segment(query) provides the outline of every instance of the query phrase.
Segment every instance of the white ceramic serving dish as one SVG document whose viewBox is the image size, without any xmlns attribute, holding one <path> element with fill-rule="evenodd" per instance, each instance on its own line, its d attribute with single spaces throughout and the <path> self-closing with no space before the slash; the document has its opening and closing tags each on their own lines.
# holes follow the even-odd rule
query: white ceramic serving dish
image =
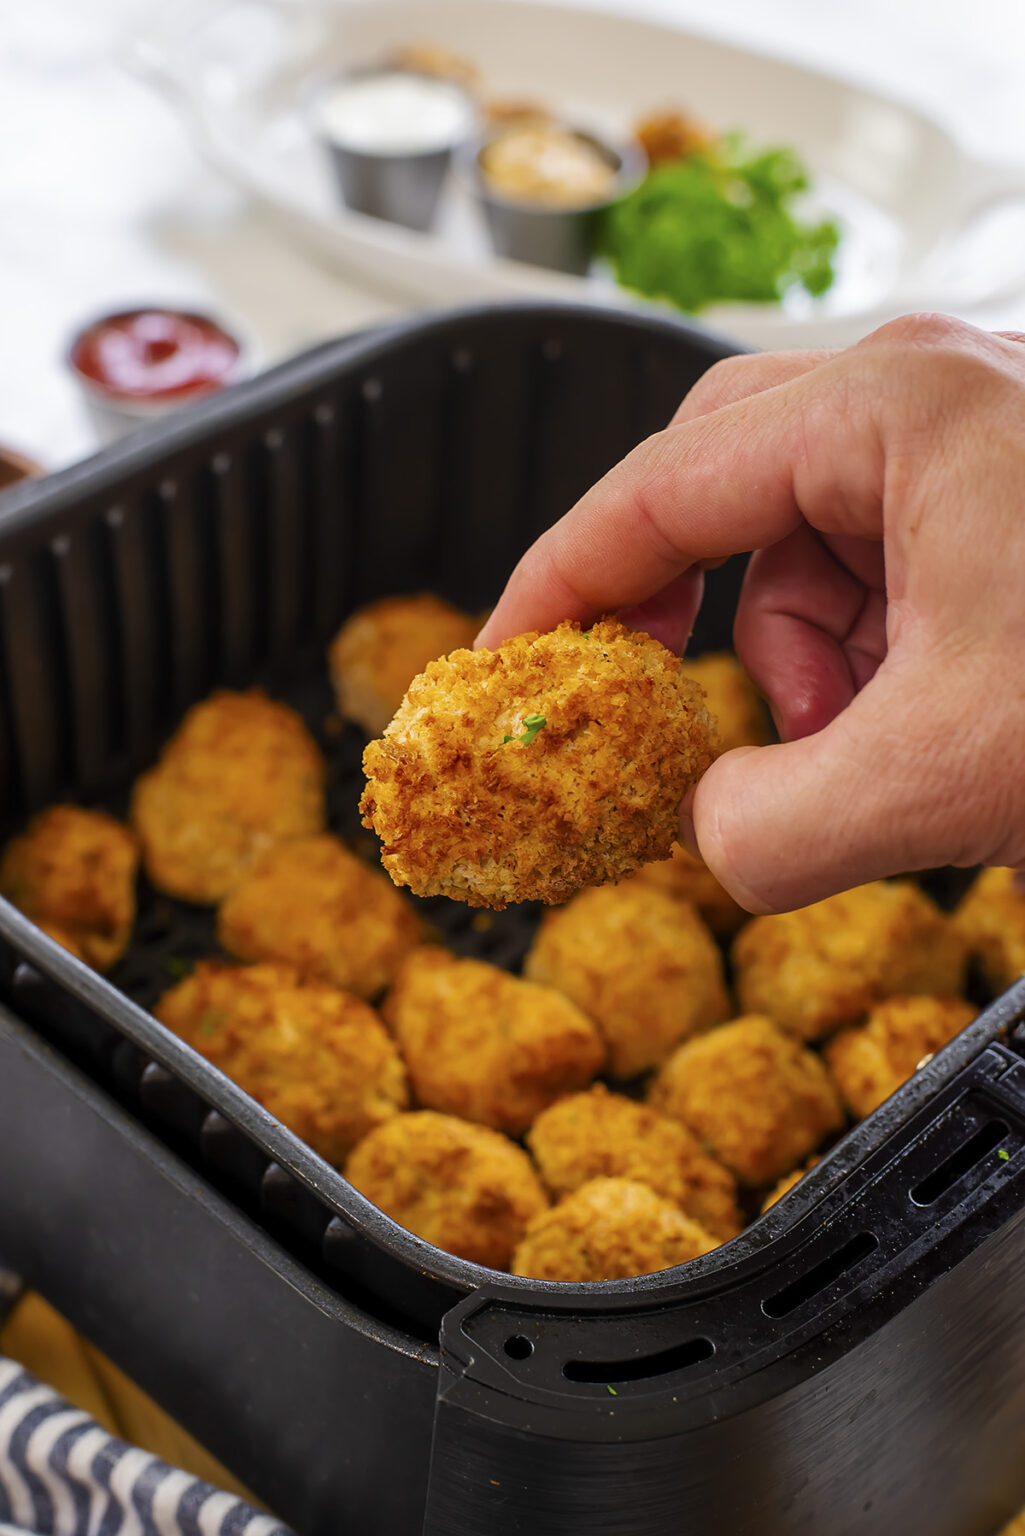
<svg viewBox="0 0 1025 1536">
<path fill-rule="evenodd" d="M 836 284 L 820 302 L 794 294 L 784 306 L 722 306 L 700 318 L 756 346 L 842 345 L 893 314 L 926 307 L 964 311 L 1025 288 L 1025 258 L 1010 250 L 1005 261 L 972 263 L 970 234 L 986 210 L 1008 199 L 1025 200 L 1025 169 L 992 166 L 973 159 L 937 124 L 913 108 L 829 75 L 703 36 L 620 14 L 525 0 L 182 0 L 162 11 L 132 43 L 131 62 L 166 90 L 189 120 L 208 159 L 273 211 L 283 227 L 353 278 L 427 304 L 541 295 L 622 304 L 639 303 L 602 274 L 576 279 L 493 257 L 479 217 L 455 179 L 446 193 L 437 232 L 425 236 L 341 208 L 324 152 L 313 136 L 305 104 L 318 81 L 338 69 L 373 60 L 398 42 L 430 41 L 472 58 L 495 96 L 545 100 L 567 118 L 611 137 L 622 136 L 639 114 L 664 105 L 681 104 L 720 128 L 743 128 L 757 142 L 796 146 L 815 176 L 815 207 L 837 214 L 844 232 Z"/>
</svg>

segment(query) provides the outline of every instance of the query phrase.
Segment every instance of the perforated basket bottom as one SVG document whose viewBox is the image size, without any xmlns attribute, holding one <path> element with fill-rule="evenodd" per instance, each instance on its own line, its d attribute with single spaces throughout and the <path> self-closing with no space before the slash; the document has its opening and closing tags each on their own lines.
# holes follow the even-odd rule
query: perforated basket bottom
<svg viewBox="0 0 1025 1536">
<path fill-rule="evenodd" d="M 143 878 L 138 891 L 138 915 L 130 950 L 110 975 L 111 982 L 144 1009 L 151 1010 L 160 996 L 199 960 L 222 954 L 215 938 L 215 908 L 193 906 L 161 895 Z M 377 864 L 376 839 L 361 826 L 358 805 L 364 785 L 362 754 L 366 738 L 355 726 L 340 727 L 326 675 L 312 676 L 286 690 L 273 691 L 302 715 L 323 750 L 327 765 L 327 804 L 330 830 L 373 864 Z M 534 903 L 511 907 L 500 913 L 473 909 L 443 897 L 426 899 L 410 898 L 441 941 L 458 954 L 482 959 L 517 972 L 531 941 L 542 909 Z M 112 814 L 126 816 L 129 796 L 123 792 L 106 803 Z"/>
</svg>

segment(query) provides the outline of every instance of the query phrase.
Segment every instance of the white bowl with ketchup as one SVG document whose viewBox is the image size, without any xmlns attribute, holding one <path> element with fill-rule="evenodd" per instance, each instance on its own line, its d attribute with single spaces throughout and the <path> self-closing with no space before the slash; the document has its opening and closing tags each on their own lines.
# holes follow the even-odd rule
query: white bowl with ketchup
<svg viewBox="0 0 1025 1536">
<path fill-rule="evenodd" d="M 162 306 L 142 306 L 97 317 L 76 333 L 66 357 L 102 441 L 108 442 L 141 425 L 214 393 L 243 377 L 251 368 L 251 354 L 237 334 L 207 314 Z"/>
</svg>

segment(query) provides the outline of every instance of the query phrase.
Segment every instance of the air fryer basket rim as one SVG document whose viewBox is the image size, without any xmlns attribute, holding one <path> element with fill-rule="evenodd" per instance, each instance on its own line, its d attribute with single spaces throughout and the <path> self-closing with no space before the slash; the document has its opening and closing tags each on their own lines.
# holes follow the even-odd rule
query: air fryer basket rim
<svg viewBox="0 0 1025 1536">
<path fill-rule="evenodd" d="M 329 1202 L 356 1231 L 409 1266 L 465 1293 L 485 1286 L 561 1309 L 633 1310 L 640 1306 L 683 1299 L 729 1281 L 737 1269 L 770 1264 L 777 1249 L 786 1247 L 812 1206 L 831 1192 L 852 1166 L 868 1155 L 1006 1027 L 1009 1010 L 998 1000 L 878 1111 L 848 1133 L 790 1196 L 728 1244 L 678 1269 L 633 1279 L 577 1286 L 515 1277 L 478 1266 L 434 1248 L 393 1222 L 237 1086 L 142 1009 L 46 936 L 5 901 L 0 899 L 0 934 L 38 970 L 104 1017 L 153 1060 L 167 1066 L 232 1123 L 258 1134 L 277 1161 L 302 1185 Z M 0 541 L 45 535 L 48 524 L 73 511 L 85 486 L 92 497 L 171 454 L 199 445 L 252 414 L 287 402 L 297 391 L 336 381 L 342 361 L 350 374 L 372 375 L 374 367 L 425 336 L 446 336 L 458 325 L 501 326 L 522 319 L 627 330 L 640 337 L 680 332 L 712 362 L 723 355 L 724 343 L 683 321 L 592 306 L 550 304 L 479 305 L 399 322 L 379 332 L 325 344 L 106 449 L 92 459 L 12 492 L 0 513 Z"/>
</svg>

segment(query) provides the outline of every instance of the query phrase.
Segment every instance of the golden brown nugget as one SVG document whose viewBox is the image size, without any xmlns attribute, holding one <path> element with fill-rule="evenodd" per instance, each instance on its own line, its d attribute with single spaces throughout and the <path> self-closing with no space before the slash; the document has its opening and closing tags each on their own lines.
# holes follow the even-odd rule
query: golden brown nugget
<svg viewBox="0 0 1025 1536">
<path fill-rule="evenodd" d="M 579 1009 L 557 992 L 523 981 L 486 962 L 454 957 L 438 946 L 423 946 L 404 962 L 383 1007 L 384 1016 L 403 1050 L 417 1101 L 426 1106 L 519 1136 L 540 1112 L 564 1093 L 586 1086 L 605 1063 L 605 1050 L 596 1028 Z"/>
<path fill-rule="evenodd" d="M 723 1166 L 707 1155 L 684 1125 L 598 1083 L 585 1092 L 563 1098 L 539 1115 L 527 1135 L 527 1143 L 546 1185 L 555 1196 L 564 1196 L 595 1177 L 620 1177 L 644 1183 L 657 1194 L 671 1201 L 722 1243 L 737 1235 L 743 1224 L 736 1197 L 736 1180 Z"/>
<path fill-rule="evenodd" d="M 430 1111 L 420 1111 L 399 1116 L 369 1134 L 349 1157 L 344 1173 L 355 1188 L 402 1226 L 437 1247 L 469 1261 L 505 1270 L 530 1220 L 548 1207 L 548 1198 L 526 1153 L 498 1131 Z"/>
<path fill-rule="evenodd" d="M 782 1177 L 805 1159 L 828 1134 L 843 1127 L 844 1115 L 839 1096 L 820 1058 L 765 1017 L 747 1015 L 678 1048 L 650 1087 L 649 1101 L 662 1112 L 680 1120 L 744 1185 L 766 1185 Z"/>
<path fill-rule="evenodd" d="M 678 658 L 656 641 L 607 618 L 586 632 L 568 621 L 549 634 L 519 636 L 495 650 L 460 651 L 432 664 L 410 686 L 406 698 L 383 738 L 368 745 L 363 758 L 368 784 L 361 803 L 365 823 L 382 837 L 383 863 L 395 882 L 423 895 L 440 894 L 499 909 L 512 901 L 561 902 L 581 888 L 630 875 L 645 861 L 667 857 L 677 831 L 679 803 L 715 755 L 713 729 L 699 689 L 683 675 Z"/>
<path fill-rule="evenodd" d="M 527 957 L 523 973 L 531 980 L 559 989 L 593 1019 L 606 1040 L 612 1075 L 625 1079 L 663 1062 L 681 1041 L 728 1018 L 729 1006 L 720 953 L 708 930 L 692 907 L 647 887 L 632 883 L 619 887 L 605 887 L 582 892 L 563 909 L 546 914 Z"/>
<path fill-rule="evenodd" d="M 698 118 L 676 109 L 664 109 L 649 113 L 635 124 L 634 133 L 652 166 L 685 158 L 693 154 L 712 150 L 715 139 L 706 125 Z"/>
<path fill-rule="evenodd" d="M 813 1040 L 860 1020 L 877 1001 L 898 994 L 959 995 L 965 975 L 965 943 L 954 925 L 916 884 L 901 880 L 868 884 L 792 912 L 755 918 L 739 933 L 732 950 L 737 995 L 743 1011 L 764 1013 L 799 1038 Z"/>
<path fill-rule="evenodd" d="M 340 714 L 374 736 L 380 735 L 396 713 L 412 680 L 432 661 L 455 650 L 471 646 L 479 625 L 478 621 L 430 593 L 381 599 L 357 611 L 346 621 L 328 649 L 329 664 Z"/>
<path fill-rule="evenodd" d="M 157 889 L 188 902 L 216 904 L 275 844 L 325 830 L 324 765 L 319 750 L 297 713 L 254 689 L 246 693 L 218 692 L 191 709 L 165 748 L 158 763 L 135 783 L 130 819 L 141 841 L 146 874 Z"/>
<path fill-rule="evenodd" d="M 409 1103 L 406 1075 L 399 1051 L 370 1007 L 356 997 L 320 983 L 304 983 L 292 967 L 275 964 L 237 966 L 211 961 L 199 963 L 191 975 L 163 995 L 154 1010 L 156 1017 L 232 1079 L 329 1162 L 339 1167 L 350 1149 L 367 1132 L 399 1113 Z"/>
<path fill-rule="evenodd" d="M 759 1212 L 763 1214 L 783 1197 L 791 1189 L 796 1186 L 810 1169 L 816 1165 L 819 1159 L 813 1157 L 805 1164 L 782 1178 L 773 1188 L 765 1198 Z"/>
<path fill-rule="evenodd" d="M 135 886 L 139 860 L 138 842 L 129 828 L 103 812 L 57 804 L 40 813 L 7 845 L 0 860 L 0 893 L 65 947 L 99 971 L 107 971 L 126 951 L 136 916 Z"/>
<path fill-rule="evenodd" d="M 751 917 L 727 892 L 704 863 L 678 844 L 673 844 L 670 860 L 647 864 L 641 868 L 633 879 L 693 905 L 714 934 L 720 937 L 730 937 Z"/>
<path fill-rule="evenodd" d="M 979 964 L 988 985 L 998 994 L 1011 986 L 1025 971 L 1025 874 L 1009 868 L 988 868 L 981 871 L 964 897 L 955 915 L 955 925 L 968 946 L 971 955 Z"/>
<path fill-rule="evenodd" d="M 976 1017 L 977 1009 L 960 998 L 919 996 L 889 998 L 873 1007 L 863 1025 L 840 1032 L 827 1043 L 824 1053 L 826 1064 L 846 1106 L 855 1118 L 865 1118 L 911 1076 L 923 1059 L 939 1050 Z"/>
<path fill-rule="evenodd" d="M 218 941 L 227 952 L 245 961 L 276 960 L 294 965 L 306 976 L 329 982 L 364 999 L 372 999 L 389 984 L 403 958 L 424 938 L 418 915 L 381 872 L 366 865 L 333 836 L 326 834 L 285 843 L 271 850 L 227 895 L 218 910 Z"/>
<path fill-rule="evenodd" d="M 513 1255 L 512 1273 L 537 1279 L 579 1283 L 632 1277 L 672 1267 L 715 1249 L 717 1240 L 677 1207 L 640 1182 L 621 1178 L 598 1178 L 584 1184 L 551 1209 L 534 1218 Z"/>
<path fill-rule="evenodd" d="M 720 753 L 741 746 L 757 746 L 767 744 L 773 739 L 766 705 L 736 657 L 731 652 L 715 652 L 693 657 L 685 657 L 683 661 L 684 672 L 704 690 L 709 711 L 717 724 Z"/>
</svg>

